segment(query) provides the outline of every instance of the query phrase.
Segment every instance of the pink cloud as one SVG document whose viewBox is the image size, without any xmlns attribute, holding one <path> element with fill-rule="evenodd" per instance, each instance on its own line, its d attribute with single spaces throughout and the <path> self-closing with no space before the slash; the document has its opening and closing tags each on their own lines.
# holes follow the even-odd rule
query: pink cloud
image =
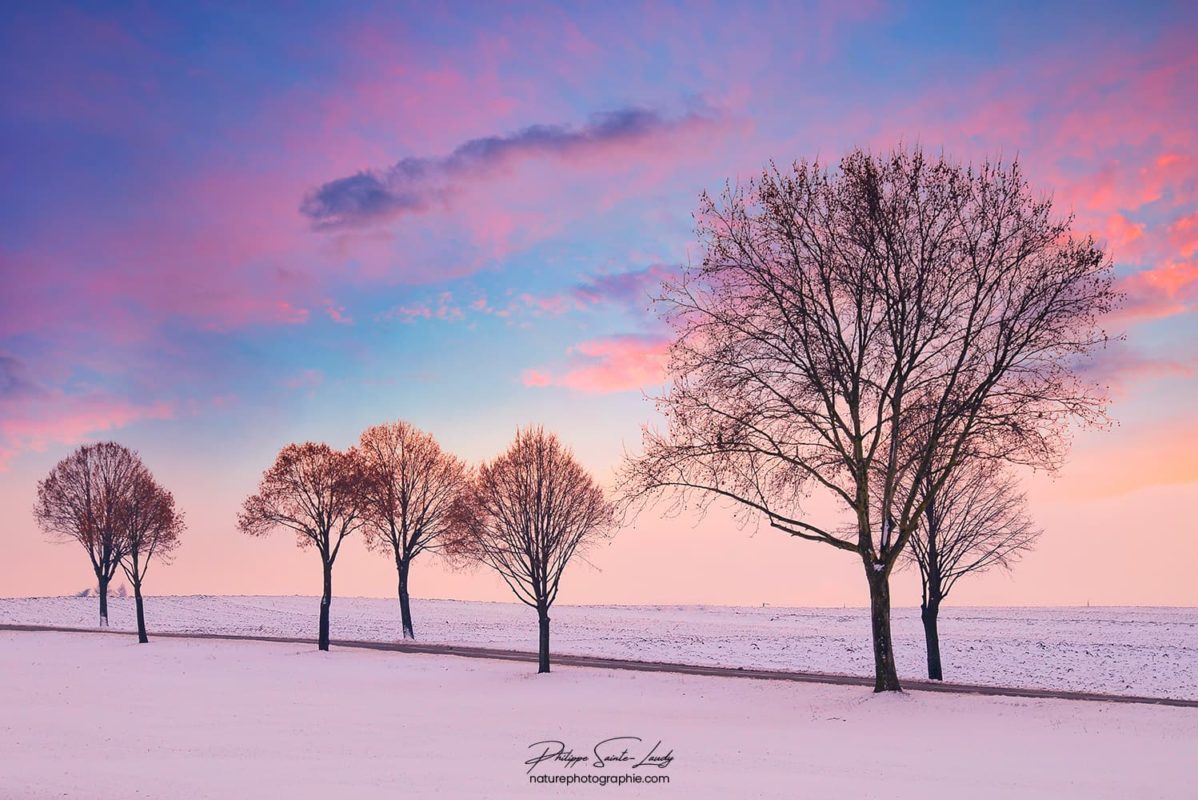
<svg viewBox="0 0 1198 800">
<path fill-rule="evenodd" d="M 1136 242 L 1142 240 L 1145 232 L 1145 224 L 1133 222 L 1121 213 L 1115 212 L 1107 218 L 1103 232 L 1107 243 L 1117 251 L 1126 254 Z"/>
<path fill-rule="evenodd" d="M 275 305 L 278 314 L 274 316 L 274 320 L 290 324 L 301 324 L 307 321 L 309 317 L 309 311 L 305 308 L 297 308 L 285 301 L 278 301 Z"/>
<path fill-rule="evenodd" d="M 324 300 L 324 312 L 330 319 L 339 324 L 348 325 L 353 325 L 353 318 L 347 314 L 344 306 L 336 304 L 330 299 Z"/>
<path fill-rule="evenodd" d="M 569 297 L 562 295 L 536 295 L 529 293 L 521 293 L 520 300 L 524 306 L 530 309 L 536 314 L 543 314 L 558 315 L 564 313 L 574 306 Z"/>
<path fill-rule="evenodd" d="M 420 319 L 435 319 L 445 321 L 458 321 L 463 319 L 465 315 L 461 307 L 456 304 L 451 292 L 443 292 L 432 302 L 422 302 L 396 306 L 378 315 L 379 320 L 398 320 L 405 323 L 410 323 Z"/>
<path fill-rule="evenodd" d="M 1169 227 L 1169 243 L 1184 258 L 1189 258 L 1198 254 L 1198 211 L 1174 221 Z"/>
<path fill-rule="evenodd" d="M 669 340 L 656 336 L 621 335 L 584 341 L 571 348 L 567 367 L 558 374 L 540 370 L 527 370 L 523 375 L 523 383 L 530 387 L 559 386 L 586 393 L 606 393 L 635 390 L 664 382 Z"/>
<path fill-rule="evenodd" d="M 53 445 L 74 445 L 97 434 L 120 428 L 141 420 L 172 418 L 174 409 L 167 403 L 135 403 L 98 392 L 81 395 L 70 395 L 55 391 L 41 396 L 33 403 L 4 403 L 0 421 L 0 471 L 5 471 L 13 458 L 24 451 L 42 451 Z"/>
<path fill-rule="evenodd" d="M 1159 266 L 1128 275 L 1118 282 L 1118 288 L 1126 294 L 1124 305 L 1111 315 L 1115 322 L 1133 322 L 1141 320 L 1161 318 L 1191 311 L 1198 306 L 1198 260 L 1183 261 L 1167 261 Z"/>
<path fill-rule="evenodd" d="M 525 386 L 534 387 L 545 387 L 553 384 L 553 377 L 549 374 L 539 370 L 529 369 L 524 371 L 522 378 L 522 382 Z"/>
</svg>

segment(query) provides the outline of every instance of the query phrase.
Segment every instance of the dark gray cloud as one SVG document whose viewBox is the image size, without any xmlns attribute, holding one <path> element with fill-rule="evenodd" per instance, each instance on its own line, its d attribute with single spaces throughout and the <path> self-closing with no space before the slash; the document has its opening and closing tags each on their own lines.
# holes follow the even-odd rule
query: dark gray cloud
<svg viewBox="0 0 1198 800">
<path fill-rule="evenodd" d="M 555 125 L 534 125 L 509 135 L 484 137 L 465 142 L 448 155 L 441 157 L 406 157 L 387 169 L 365 171 L 325 183 L 306 195 L 300 210 L 319 229 L 354 226 L 406 213 L 419 212 L 446 200 L 456 186 L 488 175 L 502 167 L 520 160 L 539 157 L 568 158 L 617 144 L 634 143 L 690 126 L 710 122 L 710 117 L 695 112 L 672 120 L 647 109 L 628 108 L 594 115 L 583 127 Z"/>
</svg>

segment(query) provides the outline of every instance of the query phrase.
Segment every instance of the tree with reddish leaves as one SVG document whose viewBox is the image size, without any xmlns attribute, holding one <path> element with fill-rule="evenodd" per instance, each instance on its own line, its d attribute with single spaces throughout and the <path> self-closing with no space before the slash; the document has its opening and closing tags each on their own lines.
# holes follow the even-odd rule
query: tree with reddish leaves
<svg viewBox="0 0 1198 800">
<path fill-rule="evenodd" d="M 323 583 L 319 622 L 318 646 L 321 651 L 329 650 L 329 630 L 333 567 L 343 541 L 365 523 L 366 495 L 363 489 L 366 477 L 357 451 L 338 451 L 322 443 L 289 444 L 280 451 L 274 464 L 263 473 L 257 493 L 246 499 L 238 519 L 238 529 L 250 536 L 264 536 L 279 528 L 289 529 L 296 534 L 298 547 L 316 549 L 321 560 Z"/>
<path fill-rule="evenodd" d="M 125 529 L 125 507 L 144 467 L 134 452 L 116 442 L 104 442 L 80 447 L 57 464 L 46 478 L 38 483 L 34 516 L 43 531 L 61 541 L 75 541 L 87 552 L 98 586 L 100 626 L 108 626 L 108 590 L 110 581 L 127 553 L 128 544 Z"/>
<path fill-rule="evenodd" d="M 550 672 L 549 638 L 550 630 L 549 611 L 558 594 L 564 570 L 574 555 L 607 533 L 614 523 L 613 508 L 601 489 L 556 437 L 538 427 L 519 430 L 508 451 L 480 467 L 469 489 L 455 508 L 454 552 L 472 558 L 494 569 L 521 602 L 537 610 L 539 625 L 539 673 Z"/>
<path fill-rule="evenodd" d="M 662 288 L 661 307 L 674 335 L 668 358 L 669 390 L 657 401 L 668 428 L 644 431 L 644 452 L 627 461 L 621 480 L 625 497 L 637 508 L 665 497 L 674 503 L 729 501 L 745 522 L 760 521 L 795 539 L 816 542 L 846 553 L 861 563 L 870 598 L 876 691 L 900 691 L 891 638 L 889 577 L 934 496 L 968 455 L 1053 468 L 1063 456 L 1069 424 L 1103 421 L 1106 397 L 1083 380 L 1076 366 L 1108 340 L 1099 322 L 1117 302 L 1110 259 L 1091 238 L 1071 236 L 1071 220 L 1031 190 L 1017 162 L 965 166 L 914 148 L 879 155 L 854 150 L 831 171 L 819 163 L 799 162 L 786 172 L 772 167 L 746 186 L 728 188 L 717 200 L 704 195 L 696 218 L 705 257 Z M 836 519 L 812 516 L 806 500 L 815 492 L 833 501 L 841 513 Z"/>
<path fill-rule="evenodd" d="M 139 643 L 148 643 L 145 619 L 142 587 L 149 564 L 154 560 L 168 564 L 180 542 L 180 537 L 185 527 L 183 514 L 176 507 L 173 495 L 157 483 L 148 469 L 142 466 L 135 474 L 121 508 L 120 522 L 124 537 L 124 551 L 120 564 L 134 591 Z"/>
<path fill-rule="evenodd" d="M 367 479 L 364 485 L 367 493 L 366 524 L 363 530 L 368 548 L 393 556 L 397 572 L 403 638 L 414 638 L 409 593 L 409 576 L 413 560 L 425 551 L 435 552 L 441 549 L 453 527 L 451 510 L 468 481 L 465 462 L 443 450 L 432 436 L 403 421 L 374 426 L 362 433 L 358 447 Z"/>
</svg>

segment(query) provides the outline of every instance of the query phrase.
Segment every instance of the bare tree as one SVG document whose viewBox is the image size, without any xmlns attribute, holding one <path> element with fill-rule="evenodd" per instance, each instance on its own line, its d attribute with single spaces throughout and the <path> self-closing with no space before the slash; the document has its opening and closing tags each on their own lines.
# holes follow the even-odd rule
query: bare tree
<svg viewBox="0 0 1198 800">
<path fill-rule="evenodd" d="M 571 558 L 588 543 L 608 532 L 613 522 L 613 510 L 604 493 L 555 436 L 538 427 L 520 430 L 507 452 L 480 467 L 471 489 L 455 507 L 455 517 L 460 525 L 460 537 L 455 543 L 461 552 L 488 565 L 498 573 L 520 601 L 537 610 L 539 622 L 539 673 L 549 673 L 550 609 L 558 594 L 562 575 Z"/>
<path fill-rule="evenodd" d="M 424 551 L 439 551 L 453 525 L 451 510 L 468 479 L 465 463 L 443 450 L 432 436 L 403 421 L 388 424 L 373 426 L 362 433 L 358 449 L 362 457 L 367 479 L 368 504 L 364 532 L 368 548 L 393 555 L 398 575 L 398 592 L 404 638 L 414 638 L 409 593 L 409 576 L 413 560 Z"/>
<path fill-rule="evenodd" d="M 932 481 L 926 478 L 921 492 L 922 516 L 912 534 L 906 557 L 919 567 L 922 588 L 921 615 L 925 633 L 929 679 L 941 680 L 943 676 L 938 633 L 938 615 L 941 604 L 961 577 L 996 567 L 1007 569 L 1034 545 L 1041 532 L 1026 513 L 1026 499 L 1013 476 L 1005 472 L 1000 462 L 970 459 L 959 465 L 933 494 Z"/>
<path fill-rule="evenodd" d="M 320 610 L 318 648 L 325 651 L 329 650 L 329 619 L 332 594 L 332 570 L 342 542 L 365 522 L 364 474 L 357 451 L 340 452 L 322 443 L 289 444 L 281 450 L 274 463 L 263 475 L 256 494 L 246 499 L 238 520 L 239 530 L 250 535 L 263 536 L 280 527 L 293 531 L 301 548 L 314 547 L 322 559 L 323 589 Z"/>
<path fill-rule="evenodd" d="M 142 586 L 150 562 L 156 558 L 160 562 L 168 562 L 179 544 L 184 525 L 183 513 L 176 509 L 173 495 L 158 484 L 148 469 L 142 466 L 136 472 L 121 508 L 120 523 L 124 533 L 125 546 L 121 566 L 134 591 L 139 643 L 148 643 L 145 620 Z"/>
<path fill-rule="evenodd" d="M 994 458 L 1051 467 L 1060 462 L 1068 420 L 1100 421 L 1105 407 L 1101 391 L 1081 381 L 1073 366 L 1107 339 L 1097 321 L 1115 303 L 1110 262 L 1092 240 L 1070 237 L 1071 219 L 1055 216 L 1050 200 L 1033 197 L 1017 163 L 964 167 L 914 149 L 878 156 L 855 150 L 831 172 L 817 163 L 797 162 L 788 173 L 772 168 L 745 188 L 727 188 L 717 202 L 704 194 L 697 217 L 705 258 L 663 287 L 663 316 L 675 333 L 667 364 L 671 385 L 657 403 L 667 422 L 667 431 L 644 430 L 644 455 L 627 460 L 622 479 L 624 494 L 635 507 L 668 495 L 679 505 L 694 496 L 703 508 L 719 497 L 732 501 L 744 521 L 761 520 L 788 535 L 843 550 L 860 560 L 869 587 L 876 691 L 899 690 L 890 630 L 889 575 L 924 513 L 919 485 L 938 490 L 966 450 Z M 813 518 L 803 502 L 813 490 L 834 498 L 842 516 L 839 521 Z"/>
<path fill-rule="evenodd" d="M 114 441 L 82 446 L 58 463 L 38 485 L 34 515 L 43 531 L 62 540 L 78 542 L 86 550 L 98 584 L 100 626 L 108 626 L 108 595 L 109 583 L 126 552 L 127 543 L 122 522 L 123 506 L 142 465 L 135 453 Z"/>
</svg>

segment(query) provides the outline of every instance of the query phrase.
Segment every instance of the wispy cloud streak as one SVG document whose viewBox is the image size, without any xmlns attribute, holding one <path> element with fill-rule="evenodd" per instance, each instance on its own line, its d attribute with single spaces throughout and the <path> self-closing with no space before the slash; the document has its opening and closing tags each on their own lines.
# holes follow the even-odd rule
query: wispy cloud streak
<svg viewBox="0 0 1198 800">
<path fill-rule="evenodd" d="M 324 183 L 306 196 L 299 209 L 317 229 L 353 227 L 409 213 L 420 213 L 435 205 L 448 202 L 454 192 L 469 182 L 484 179 L 521 161 L 538 158 L 567 159 L 600 153 L 613 148 L 644 143 L 682 130 L 714 123 L 713 116 L 695 112 L 671 119 L 649 109 L 627 108 L 593 115 L 586 125 L 575 127 L 560 125 L 534 125 L 511 134 L 469 140 L 444 157 L 405 157 L 387 169 L 363 171 Z"/>
</svg>

